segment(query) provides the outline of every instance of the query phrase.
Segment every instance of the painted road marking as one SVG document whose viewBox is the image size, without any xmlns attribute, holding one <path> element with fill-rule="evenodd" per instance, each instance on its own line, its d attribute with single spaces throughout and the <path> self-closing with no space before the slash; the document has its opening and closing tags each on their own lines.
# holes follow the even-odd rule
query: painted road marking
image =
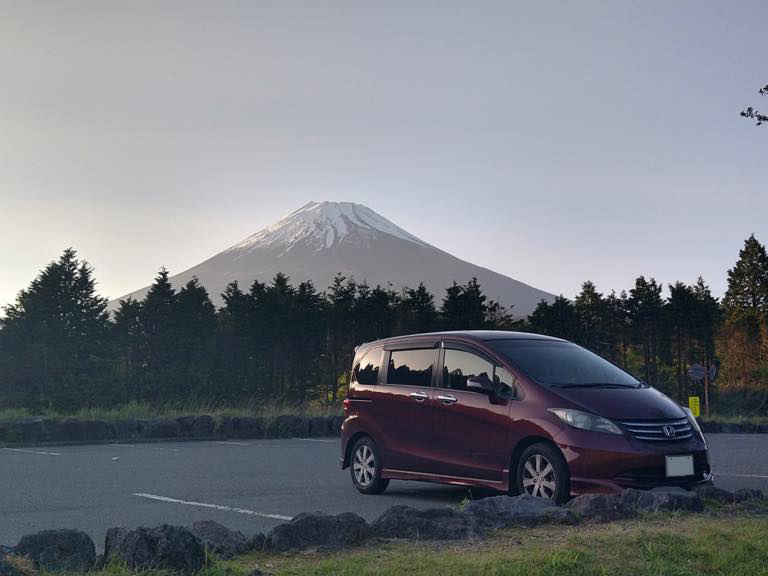
<svg viewBox="0 0 768 576">
<path fill-rule="evenodd" d="M 717 476 L 733 477 L 746 478 L 755 478 L 768 479 L 768 475 L 764 475 L 742 474 L 737 474 L 721 473 L 715 472 L 714 475 Z"/>
<path fill-rule="evenodd" d="M 144 493 L 135 493 L 134 496 L 165 502 L 192 506 L 239 513 L 249 515 L 288 521 L 292 520 L 293 517 L 275 514 L 263 513 L 237 507 L 190 501 L 186 501 L 169 497 Z"/>
<path fill-rule="evenodd" d="M 169 448 L 152 446 L 151 444 L 125 444 L 113 443 L 108 445 L 113 447 L 134 448 L 142 448 L 151 449 L 157 451 L 166 451 L 179 452 L 180 450 L 176 448 Z"/>
<path fill-rule="evenodd" d="M 19 452 L 23 453 L 38 454 L 43 455 L 58 456 L 62 455 L 59 453 L 43 451 L 38 451 L 25 449 L 11 448 L 4 448 L 4 450 Z"/>
<path fill-rule="evenodd" d="M 212 443 L 217 444 L 227 445 L 244 446 L 251 446 L 251 444 L 247 443 L 243 443 L 227 441 L 212 441 Z"/>
<path fill-rule="evenodd" d="M 319 439 L 313 438 L 294 438 L 295 440 L 306 441 L 314 442 L 329 443 L 337 443 L 340 441 L 338 440 Z"/>
</svg>

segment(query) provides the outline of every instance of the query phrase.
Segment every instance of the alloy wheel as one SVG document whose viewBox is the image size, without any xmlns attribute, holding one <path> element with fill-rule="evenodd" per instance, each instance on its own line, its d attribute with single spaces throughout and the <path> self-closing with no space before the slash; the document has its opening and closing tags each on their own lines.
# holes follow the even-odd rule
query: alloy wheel
<svg viewBox="0 0 768 576">
<path fill-rule="evenodd" d="M 369 486 L 374 480 L 376 469 L 376 462 L 373 452 L 368 445 L 362 444 L 356 450 L 353 461 L 353 469 L 357 483 L 363 487 Z"/>
<path fill-rule="evenodd" d="M 547 457 L 541 454 L 533 454 L 527 459 L 523 468 L 523 473 L 522 482 L 524 493 L 534 496 L 552 499 L 555 495 L 557 485 L 554 467 Z"/>
</svg>

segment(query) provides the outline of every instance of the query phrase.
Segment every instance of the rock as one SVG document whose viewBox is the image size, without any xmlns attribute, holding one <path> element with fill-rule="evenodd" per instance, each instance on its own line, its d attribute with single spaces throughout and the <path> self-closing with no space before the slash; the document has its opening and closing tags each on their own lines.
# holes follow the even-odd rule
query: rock
<svg viewBox="0 0 768 576">
<path fill-rule="evenodd" d="M 338 415 L 333 417 L 332 418 L 331 431 L 332 435 L 337 436 L 341 435 L 341 428 L 345 418 L 343 415 Z"/>
<path fill-rule="evenodd" d="M 748 488 L 742 488 L 737 490 L 733 494 L 734 498 L 736 502 L 744 502 L 756 500 L 761 500 L 765 497 L 761 490 Z"/>
<path fill-rule="evenodd" d="M 473 517 L 478 525 L 484 528 L 496 529 L 519 525 L 534 525 L 548 523 L 557 523 L 572 524 L 576 523 L 576 518 L 573 513 L 550 500 L 531 496 L 527 494 L 513 497 L 503 495 L 490 497 L 471 501 L 465 506 L 463 512 Z"/>
<path fill-rule="evenodd" d="M 626 500 L 621 495 L 613 494 L 585 494 L 576 497 L 565 506 L 581 519 L 586 521 L 601 522 L 605 522 L 634 517 L 636 513 L 635 507 L 628 504 Z"/>
<path fill-rule="evenodd" d="M 236 437 L 245 439 L 260 438 L 264 438 L 264 423 L 262 418 L 252 417 L 237 417 L 232 419 L 233 430 Z"/>
<path fill-rule="evenodd" d="M 140 435 L 140 431 L 139 422 L 136 420 L 119 420 L 111 423 L 112 432 L 112 436 L 117 439 L 129 439 L 134 438 Z"/>
<path fill-rule="evenodd" d="M 146 431 L 146 436 L 150 438 L 175 438 L 181 436 L 181 426 L 177 420 L 163 419 L 149 421 L 147 424 Z"/>
<path fill-rule="evenodd" d="M 680 487 L 658 487 L 647 491 L 632 489 L 624 490 L 621 496 L 627 506 L 631 507 L 638 511 L 674 511 L 679 510 L 699 512 L 704 508 L 702 497 L 695 492 L 690 492 Z"/>
<path fill-rule="evenodd" d="M 215 423 L 215 435 L 220 437 L 227 438 L 233 437 L 234 433 L 233 422 L 233 418 L 227 416 L 219 417 Z"/>
<path fill-rule="evenodd" d="M 206 560 L 205 549 L 202 541 L 188 529 L 180 526 L 163 525 L 153 528 L 138 528 L 134 530 L 128 530 L 121 528 L 113 528 L 107 531 L 104 556 L 106 566 L 114 561 L 123 562 L 130 568 L 136 570 L 147 570 L 154 569 L 178 571 L 190 574 L 198 571 L 204 567 Z"/>
<path fill-rule="evenodd" d="M 226 559 L 230 559 L 238 555 L 246 553 L 250 547 L 248 541 L 242 533 L 230 529 L 214 521 L 207 520 L 193 523 L 190 528 L 191 532 L 200 539 L 205 546 L 221 558 Z"/>
<path fill-rule="evenodd" d="M 449 507 L 420 510 L 404 505 L 395 505 L 383 513 L 371 526 L 371 534 L 381 538 L 397 538 L 417 540 L 433 540 L 474 539 L 482 536 L 472 515 L 462 513 Z"/>
<path fill-rule="evenodd" d="M 39 567 L 47 571 L 87 572 L 95 566 L 96 555 L 94 542 L 88 535 L 81 531 L 64 529 L 62 530 L 47 530 L 22 537 L 15 549 L 15 554 L 28 557 Z"/>
<path fill-rule="evenodd" d="M 280 552 L 293 549 L 298 550 L 318 547 L 337 548 L 359 544 L 368 536 L 368 525 L 364 519 L 353 513 L 344 513 L 334 516 L 320 512 L 299 514 L 289 522 L 276 526 L 267 537 L 266 546 L 273 551 Z"/>
<path fill-rule="evenodd" d="M 256 533 L 251 539 L 249 543 L 251 550 L 256 551 L 261 551 L 265 549 L 266 545 L 266 536 L 262 533 Z"/>
<path fill-rule="evenodd" d="M 707 420 L 700 420 L 699 423 L 701 428 L 704 433 L 719 433 L 721 430 L 721 425 L 719 422 Z"/>
<path fill-rule="evenodd" d="M 179 424 L 180 432 L 181 436 L 186 437 L 190 437 L 192 425 L 194 421 L 195 416 L 182 416 L 175 419 Z"/>
<path fill-rule="evenodd" d="M 269 423 L 266 431 L 269 438 L 282 438 L 305 437 L 309 434 L 309 426 L 308 421 L 304 416 L 288 415 L 282 415 L 277 417 Z"/>
<path fill-rule="evenodd" d="M 736 501 L 734 493 L 724 489 L 711 485 L 700 485 L 694 487 L 693 491 L 697 493 L 703 500 L 709 500 L 721 503 L 732 503 Z"/>
<path fill-rule="evenodd" d="M 33 562 L 27 558 L 13 555 L 9 555 L 5 557 L 0 556 L 0 576 L 37 576 L 37 570 Z"/>
<path fill-rule="evenodd" d="M 190 435 L 195 438 L 209 438 L 214 436 L 214 421 L 212 417 L 208 415 L 201 415 L 195 417 L 192 423 L 190 431 Z"/>
<path fill-rule="evenodd" d="M 75 442 L 98 441 L 104 440 L 109 438 L 113 435 L 110 427 L 106 422 L 93 420 L 86 421 L 73 419 L 68 419 L 60 422 L 50 421 L 46 421 L 45 426 L 45 439 L 49 441 L 62 442 Z"/>
<path fill-rule="evenodd" d="M 5 425 L 6 430 L 5 435 L 6 441 L 13 443 L 19 443 L 30 444 L 40 442 L 44 440 L 44 424 L 42 419 L 9 423 Z"/>
<path fill-rule="evenodd" d="M 720 425 L 720 432 L 727 434 L 740 434 L 745 432 L 745 429 L 742 423 L 733 423 L 725 422 Z"/>
<path fill-rule="evenodd" d="M 319 417 L 314 417 L 309 420 L 309 436 L 314 437 L 332 436 L 332 432 L 331 428 L 333 423 L 332 417 L 318 416 Z"/>
</svg>

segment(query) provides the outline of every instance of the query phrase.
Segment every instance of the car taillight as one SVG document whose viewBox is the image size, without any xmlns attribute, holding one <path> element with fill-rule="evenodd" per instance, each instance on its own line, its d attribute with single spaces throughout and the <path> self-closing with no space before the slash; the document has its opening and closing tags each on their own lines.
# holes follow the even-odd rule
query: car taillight
<svg viewBox="0 0 768 576">
<path fill-rule="evenodd" d="M 350 403 L 349 399 L 344 398 L 346 399 L 343 400 L 343 405 L 344 415 L 347 416 L 348 414 Z"/>
</svg>

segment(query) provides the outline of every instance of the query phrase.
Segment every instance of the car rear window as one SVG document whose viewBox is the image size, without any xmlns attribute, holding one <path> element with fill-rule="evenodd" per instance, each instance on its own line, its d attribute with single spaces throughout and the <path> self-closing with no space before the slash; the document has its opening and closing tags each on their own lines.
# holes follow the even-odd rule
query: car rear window
<svg viewBox="0 0 768 576">
<path fill-rule="evenodd" d="M 355 366 L 353 372 L 353 380 L 362 385 L 376 385 L 378 381 L 382 350 L 381 348 L 374 348 L 366 353 Z"/>
<path fill-rule="evenodd" d="M 641 384 L 636 378 L 599 356 L 573 343 L 542 340 L 518 340 L 498 340 L 488 341 L 487 344 L 536 381 L 543 384 L 559 387 L 621 386 L 636 387 Z"/>
<path fill-rule="evenodd" d="M 395 385 L 403 385 L 423 387 L 430 387 L 432 379 L 432 370 L 435 353 L 435 349 L 418 349 L 416 350 L 399 350 L 391 352 L 387 374 L 387 383 Z"/>
</svg>

